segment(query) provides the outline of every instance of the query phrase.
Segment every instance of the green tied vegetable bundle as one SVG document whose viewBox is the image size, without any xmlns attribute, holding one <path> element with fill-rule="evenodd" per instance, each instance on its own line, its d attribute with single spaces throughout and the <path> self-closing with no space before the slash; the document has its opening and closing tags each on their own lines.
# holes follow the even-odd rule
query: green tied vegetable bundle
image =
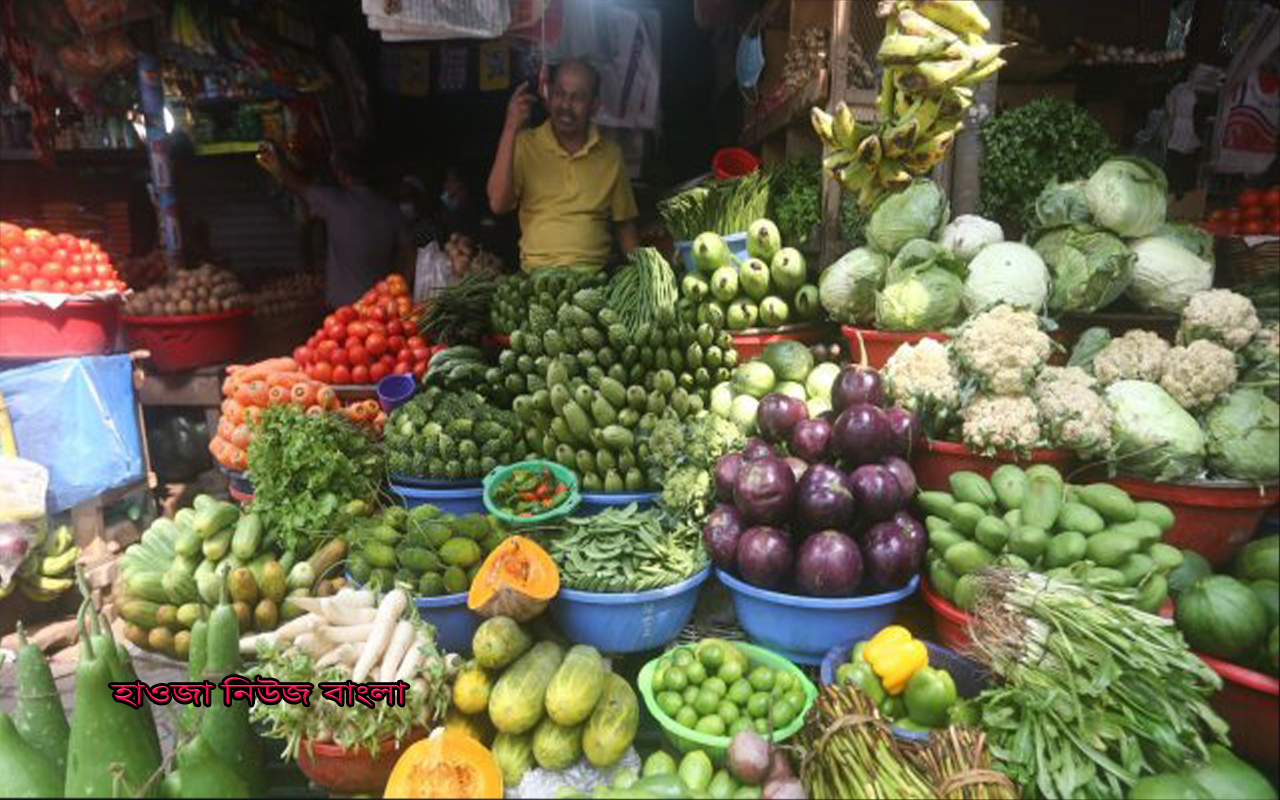
<svg viewBox="0 0 1280 800">
<path fill-rule="evenodd" d="M 395 476 L 453 480 L 481 478 L 497 466 L 519 460 L 524 454 L 524 446 L 518 434 L 516 417 L 510 412 L 496 408 L 474 391 L 453 392 L 430 387 L 393 412 L 384 429 L 384 446 L 388 471 Z"/>
<path fill-rule="evenodd" d="M 676 241 L 691 241 L 700 233 L 709 231 L 722 235 L 744 232 L 752 222 L 767 215 L 770 197 L 770 179 L 763 171 L 757 171 L 739 178 L 720 180 L 709 180 L 660 202 L 658 212 L 665 226 Z"/>
<path fill-rule="evenodd" d="M 490 321 L 490 309 L 499 283 L 483 274 L 471 273 L 462 277 L 457 283 L 440 289 L 427 301 L 425 310 L 418 323 L 420 332 L 431 341 L 450 345 L 478 343 L 482 335 L 489 333 Z"/>
</svg>

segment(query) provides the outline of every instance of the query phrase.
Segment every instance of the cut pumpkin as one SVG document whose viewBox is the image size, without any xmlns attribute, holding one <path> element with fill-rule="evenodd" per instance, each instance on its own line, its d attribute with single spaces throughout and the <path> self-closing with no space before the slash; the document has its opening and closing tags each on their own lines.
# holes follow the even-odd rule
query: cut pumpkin
<svg viewBox="0 0 1280 800">
<path fill-rule="evenodd" d="M 457 731 L 437 728 L 429 738 L 416 742 L 400 756 L 387 783 L 383 798 L 503 798 L 503 778 L 492 753 L 472 737 Z"/>
<path fill-rule="evenodd" d="M 560 585 L 559 573 L 555 563 L 541 547 L 530 539 L 519 536 L 510 536 L 489 554 L 473 580 L 468 596 L 468 607 L 483 617 L 507 616 L 521 622 L 526 622 L 541 613 L 558 592 Z"/>
</svg>

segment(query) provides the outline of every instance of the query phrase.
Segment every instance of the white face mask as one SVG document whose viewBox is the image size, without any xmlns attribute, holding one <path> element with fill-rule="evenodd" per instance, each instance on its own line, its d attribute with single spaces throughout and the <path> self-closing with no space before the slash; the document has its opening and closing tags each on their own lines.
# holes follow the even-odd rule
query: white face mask
<svg viewBox="0 0 1280 800">
<path fill-rule="evenodd" d="M 416 208 L 413 203 L 403 202 L 398 205 L 403 218 L 411 220 L 416 216 Z"/>
</svg>

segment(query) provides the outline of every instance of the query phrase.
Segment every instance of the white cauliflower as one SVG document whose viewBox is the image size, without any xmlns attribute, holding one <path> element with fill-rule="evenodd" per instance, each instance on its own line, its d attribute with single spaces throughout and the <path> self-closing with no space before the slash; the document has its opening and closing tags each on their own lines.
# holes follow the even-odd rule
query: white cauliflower
<svg viewBox="0 0 1280 800">
<path fill-rule="evenodd" d="M 1249 298 L 1226 289 L 1211 289 L 1193 294 L 1183 311 L 1178 335 L 1180 343 L 1187 344 L 1199 340 L 1209 340 L 1234 351 L 1239 350 L 1249 344 L 1261 326 L 1254 304 Z"/>
<path fill-rule="evenodd" d="M 888 360 L 881 372 L 890 401 L 916 414 L 928 435 L 939 435 L 948 427 L 952 414 L 958 409 L 960 394 L 959 381 L 952 365 L 947 347 L 932 338 L 925 338 L 915 345 L 903 344 Z"/>
<path fill-rule="evenodd" d="M 960 413 L 963 423 L 962 433 L 964 443 L 969 450 L 984 455 L 991 455 L 1000 451 L 1009 451 L 1020 454 L 1025 454 L 1040 445 L 1042 437 L 1038 408 L 1033 400 L 1025 396 L 1020 397 L 975 395 Z"/>
<path fill-rule="evenodd" d="M 1194 410 L 1206 408 L 1220 396 L 1229 392 L 1239 378 L 1235 355 L 1226 348 L 1207 340 L 1197 340 L 1186 346 L 1173 347 L 1166 357 L 1164 373 L 1159 383 L 1161 387 L 1185 409 Z"/>
<path fill-rule="evenodd" d="M 1142 330 L 1130 330 L 1120 337 L 1113 340 L 1097 353 L 1092 362 L 1093 373 L 1103 387 L 1122 380 L 1135 380 L 1159 382 L 1164 373 L 1166 357 L 1172 346 L 1153 332 Z"/>
<path fill-rule="evenodd" d="M 1032 394 L 1040 412 L 1040 424 L 1050 442 L 1073 450 L 1083 458 L 1099 457 L 1108 453 L 1112 446 L 1112 433 L 1113 413 L 1101 395 L 1096 391 L 1097 381 L 1082 369 L 1075 367 L 1047 367 L 1040 373 Z"/>
<path fill-rule="evenodd" d="M 962 327 L 952 347 L 962 370 L 970 374 L 984 391 L 999 395 L 1024 395 L 1031 382 L 1045 364 L 1053 351 L 1053 341 L 1040 328 L 1038 319 L 1033 312 L 1016 310 L 1007 305 L 1000 305 L 975 317 Z"/>
</svg>

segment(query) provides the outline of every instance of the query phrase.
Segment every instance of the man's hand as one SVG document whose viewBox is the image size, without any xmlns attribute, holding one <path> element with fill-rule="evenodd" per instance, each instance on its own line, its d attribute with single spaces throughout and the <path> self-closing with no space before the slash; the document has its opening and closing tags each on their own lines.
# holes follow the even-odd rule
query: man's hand
<svg viewBox="0 0 1280 800">
<path fill-rule="evenodd" d="M 508 130 L 515 131 L 521 130 L 527 125 L 531 112 L 534 98 L 528 87 L 528 82 L 523 82 L 516 89 L 509 101 L 505 121 L 505 126 Z"/>
</svg>

